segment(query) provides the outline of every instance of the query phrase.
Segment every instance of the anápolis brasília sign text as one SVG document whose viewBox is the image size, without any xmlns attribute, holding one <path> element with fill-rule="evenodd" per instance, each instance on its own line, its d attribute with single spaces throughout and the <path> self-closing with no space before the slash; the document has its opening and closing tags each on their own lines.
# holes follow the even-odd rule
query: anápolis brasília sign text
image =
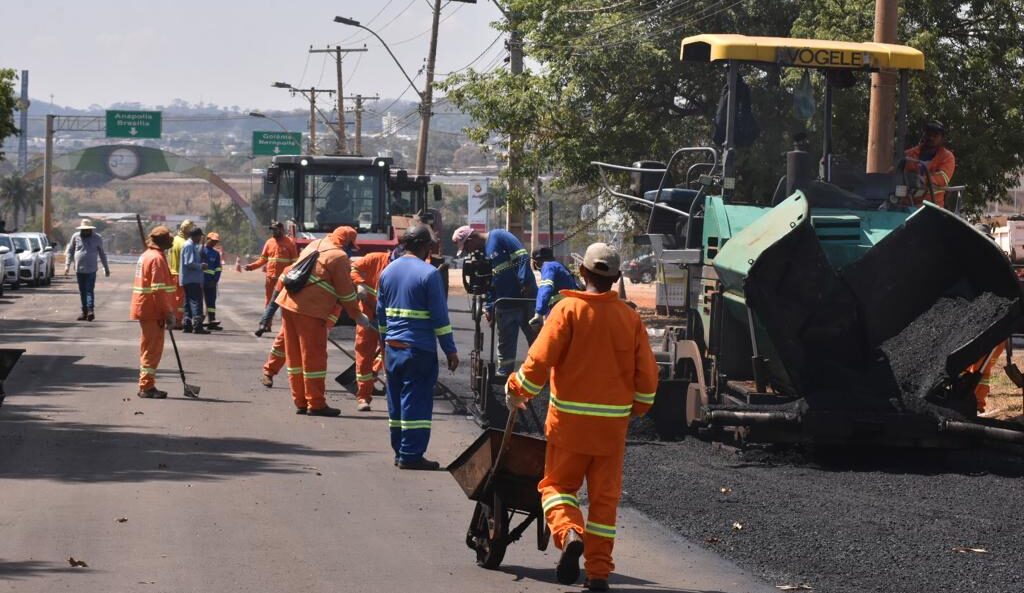
<svg viewBox="0 0 1024 593">
<path fill-rule="evenodd" d="M 106 138 L 161 138 L 162 113 L 158 111 L 140 111 L 106 110 Z"/>
</svg>

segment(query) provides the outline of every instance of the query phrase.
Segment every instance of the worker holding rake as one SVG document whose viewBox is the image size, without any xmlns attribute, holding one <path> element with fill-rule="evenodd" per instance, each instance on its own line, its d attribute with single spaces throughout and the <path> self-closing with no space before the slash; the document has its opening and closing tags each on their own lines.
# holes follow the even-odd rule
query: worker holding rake
<svg viewBox="0 0 1024 593">
<path fill-rule="evenodd" d="M 165 226 L 158 226 L 149 233 L 146 250 L 137 262 L 132 291 L 130 319 L 139 321 L 141 331 L 140 354 L 139 398 L 166 399 L 167 392 L 156 389 L 155 377 L 163 351 L 165 329 L 175 324 L 175 292 L 177 287 L 171 275 L 164 253 L 174 243 L 170 231 Z"/>
</svg>

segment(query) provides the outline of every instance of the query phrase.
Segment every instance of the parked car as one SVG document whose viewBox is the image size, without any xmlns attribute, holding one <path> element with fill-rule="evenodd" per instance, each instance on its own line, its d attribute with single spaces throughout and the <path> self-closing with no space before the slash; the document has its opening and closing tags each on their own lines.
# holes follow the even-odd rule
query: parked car
<svg viewBox="0 0 1024 593">
<path fill-rule="evenodd" d="M 19 267 L 19 262 L 13 240 L 8 234 L 0 234 L 0 247 L 6 248 L 7 251 L 0 255 L 4 261 L 4 273 L 0 285 L 5 283 L 11 286 L 12 289 L 16 290 L 20 288 Z"/>
<path fill-rule="evenodd" d="M 39 262 L 37 284 L 43 284 L 50 285 L 54 272 L 54 258 L 53 249 L 45 234 L 37 232 L 21 232 L 14 235 L 26 237 L 29 240 L 32 252 L 38 256 Z"/>
<path fill-rule="evenodd" d="M 627 262 L 624 273 L 627 278 L 633 283 L 650 283 L 655 279 L 656 273 L 656 263 L 653 254 L 647 254 L 636 258 Z"/>
<path fill-rule="evenodd" d="M 16 234 L 9 235 L 14 244 L 15 249 L 19 262 L 19 276 L 21 280 L 31 286 L 35 286 L 39 284 L 41 280 L 41 258 L 39 253 L 33 252 L 30 238 L 16 232 Z"/>
</svg>

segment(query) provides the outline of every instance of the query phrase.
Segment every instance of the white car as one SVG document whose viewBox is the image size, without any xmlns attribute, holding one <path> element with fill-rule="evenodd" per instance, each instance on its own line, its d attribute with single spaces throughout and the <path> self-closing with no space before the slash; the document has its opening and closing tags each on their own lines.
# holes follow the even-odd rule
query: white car
<svg viewBox="0 0 1024 593">
<path fill-rule="evenodd" d="M 33 251 L 30 238 L 19 233 L 9 235 L 14 244 L 19 263 L 19 276 L 22 281 L 32 286 L 36 286 L 41 282 L 42 270 L 42 264 L 40 254 Z"/>
<path fill-rule="evenodd" d="M 5 246 L 0 245 L 0 297 L 4 296 L 3 285 L 4 281 L 6 281 L 6 276 L 5 272 L 6 264 L 6 254 L 10 252 L 10 249 Z"/>
<path fill-rule="evenodd" d="M 7 249 L 0 256 L 4 261 L 3 271 L 5 272 L 0 280 L 0 287 L 3 284 L 9 284 L 12 289 L 16 290 L 20 288 L 19 267 L 19 263 L 12 238 L 7 234 L 0 234 L 0 248 Z"/>
<path fill-rule="evenodd" d="M 39 275 L 37 279 L 37 284 L 50 284 L 54 275 L 54 268 L 55 264 L 54 259 L 53 248 L 45 234 L 38 232 L 24 232 L 15 234 L 18 236 L 23 236 L 29 239 L 32 248 L 32 252 L 39 257 Z"/>
</svg>

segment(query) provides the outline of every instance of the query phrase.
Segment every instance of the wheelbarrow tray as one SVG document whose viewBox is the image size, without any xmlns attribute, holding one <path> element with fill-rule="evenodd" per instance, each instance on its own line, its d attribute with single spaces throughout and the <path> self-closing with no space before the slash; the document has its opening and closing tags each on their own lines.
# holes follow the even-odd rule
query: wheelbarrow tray
<svg viewBox="0 0 1024 593">
<path fill-rule="evenodd" d="M 513 432 L 506 451 L 496 472 L 491 488 L 499 493 L 507 509 L 529 513 L 541 513 L 540 496 L 536 486 L 543 477 L 546 443 L 545 439 Z M 502 430 L 492 428 L 486 430 L 461 454 L 447 468 L 470 500 L 490 504 L 492 492 L 484 492 L 488 476 L 498 454 L 503 435 Z"/>
</svg>

